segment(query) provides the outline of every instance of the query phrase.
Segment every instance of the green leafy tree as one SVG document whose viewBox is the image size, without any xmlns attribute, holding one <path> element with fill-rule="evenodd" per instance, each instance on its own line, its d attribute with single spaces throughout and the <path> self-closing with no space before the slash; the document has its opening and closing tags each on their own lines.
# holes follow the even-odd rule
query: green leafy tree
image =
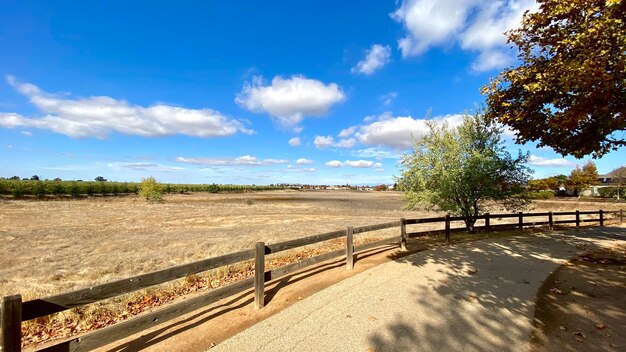
<svg viewBox="0 0 626 352">
<path fill-rule="evenodd" d="M 581 169 L 578 165 L 571 173 L 567 184 L 568 188 L 573 189 L 576 195 L 580 195 L 581 191 L 590 186 L 598 183 L 599 175 L 596 166 L 592 161 L 586 162 Z"/>
<path fill-rule="evenodd" d="M 579 158 L 591 154 L 596 158 L 625 145 L 624 133 L 626 126 L 626 0 L 576 0 L 572 1 L 552 0 L 538 0 L 540 7 L 538 12 L 526 13 L 520 28 L 507 32 L 508 40 L 519 49 L 518 57 L 522 62 L 521 66 L 506 69 L 482 89 L 487 98 L 486 116 L 517 129 L 517 142 L 539 141 L 539 146 L 549 146 L 563 155 L 570 154 Z"/>
<path fill-rule="evenodd" d="M 433 122 L 428 123 L 430 130 L 426 136 L 416 141 L 412 153 L 404 155 L 401 162 L 401 176 L 398 180 L 399 186 L 405 192 L 406 208 L 422 208 L 448 212 L 464 217 L 467 229 L 472 231 L 478 215 L 484 211 L 487 202 L 498 204 L 508 210 L 520 210 L 529 202 L 525 195 L 531 170 L 525 166 L 529 156 L 520 153 L 515 159 L 504 148 L 501 139 L 501 128 L 483 117 L 480 112 L 472 116 L 466 115 L 463 124 L 456 129 L 452 129 L 446 124 L 439 126 Z"/>
<path fill-rule="evenodd" d="M 162 201 L 163 190 L 162 185 L 153 177 L 151 176 L 143 179 L 139 186 L 139 195 L 149 201 Z"/>
</svg>

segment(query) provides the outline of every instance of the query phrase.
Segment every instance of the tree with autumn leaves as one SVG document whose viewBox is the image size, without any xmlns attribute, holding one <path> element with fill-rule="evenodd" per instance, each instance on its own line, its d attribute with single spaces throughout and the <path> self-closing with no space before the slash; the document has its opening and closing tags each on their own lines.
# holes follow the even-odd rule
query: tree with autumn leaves
<svg viewBox="0 0 626 352">
<path fill-rule="evenodd" d="M 590 186 L 598 183 L 599 175 L 596 166 L 592 161 L 588 161 L 588 162 L 584 164 L 582 168 L 578 166 L 572 171 L 567 182 L 567 187 L 573 190 L 576 195 L 580 195 L 582 191 L 586 188 Z"/>
<path fill-rule="evenodd" d="M 540 10 L 525 15 L 520 28 L 507 32 L 508 42 L 517 47 L 522 64 L 518 67 L 507 68 L 482 89 L 487 98 L 486 117 L 505 124 L 516 130 L 518 143 L 536 141 L 541 146 L 549 146 L 563 155 L 569 154 L 579 158 L 588 155 L 599 157 L 626 144 L 624 137 L 626 133 L 626 0 L 538 0 Z"/>
</svg>

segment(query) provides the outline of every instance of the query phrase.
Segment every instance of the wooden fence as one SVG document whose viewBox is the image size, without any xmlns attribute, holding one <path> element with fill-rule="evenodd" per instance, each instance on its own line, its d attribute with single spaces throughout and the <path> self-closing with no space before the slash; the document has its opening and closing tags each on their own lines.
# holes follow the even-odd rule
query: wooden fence
<svg viewBox="0 0 626 352">
<path fill-rule="evenodd" d="M 440 217 L 407 219 L 360 227 L 349 226 L 345 229 L 268 245 L 259 241 L 253 249 L 224 255 L 108 283 L 57 295 L 23 302 L 20 295 L 2 297 L 0 325 L 0 344 L 3 352 L 21 351 L 21 323 L 30 320 L 71 309 L 191 275 L 253 259 L 255 260 L 255 276 L 207 292 L 195 297 L 157 309 L 87 334 L 38 349 L 42 351 L 86 351 L 114 342 L 215 302 L 226 297 L 254 288 L 254 306 L 261 310 L 265 304 L 264 290 L 265 282 L 290 274 L 312 265 L 345 255 L 347 270 L 353 269 L 355 254 L 376 247 L 387 245 L 399 246 L 406 251 L 407 239 L 436 234 L 443 234 L 449 243 L 451 233 L 466 231 L 465 226 L 452 228 L 451 223 L 461 221 L 465 218 L 448 216 Z M 612 213 L 623 222 L 623 210 L 609 212 L 600 211 L 580 211 L 506 214 L 485 214 L 478 217 L 485 224 L 473 228 L 485 230 L 522 228 L 526 226 L 547 226 L 551 229 L 557 224 L 573 224 L 577 227 L 586 222 L 597 222 L 600 227 L 604 225 L 605 215 Z M 265 256 L 341 237 L 346 237 L 346 249 L 338 250 L 265 271 Z M 400 235 L 354 247 L 354 235 L 400 226 Z M 444 228 L 439 230 L 407 232 L 407 226 L 427 223 L 444 223 Z M 518 222 L 494 224 L 493 222 L 516 217 Z M 598 215 L 598 218 L 582 219 L 581 215 Z M 573 219 L 554 219 L 563 216 L 574 216 Z M 525 219 L 533 219 L 528 223 Z"/>
</svg>

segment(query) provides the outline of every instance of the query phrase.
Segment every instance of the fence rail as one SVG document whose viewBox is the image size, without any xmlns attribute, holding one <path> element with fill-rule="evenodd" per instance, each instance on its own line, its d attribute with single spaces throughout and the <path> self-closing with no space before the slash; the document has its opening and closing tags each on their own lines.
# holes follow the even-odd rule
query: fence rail
<svg viewBox="0 0 626 352">
<path fill-rule="evenodd" d="M 215 269 L 253 259 L 255 260 L 255 276 L 215 289 L 193 298 L 183 300 L 87 334 L 38 349 L 42 351 L 88 351 L 142 331 L 227 297 L 253 289 L 256 309 L 262 309 L 265 304 L 264 287 L 266 282 L 298 271 L 306 267 L 345 255 L 346 269 L 353 270 L 355 255 L 359 252 L 384 245 L 397 246 L 406 251 L 407 239 L 432 235 L 443 234 L 449 243 L 451 233 L 466 232 L 466 227 L 451 227 L 451 222 L 465 220 L 465 218 L 447 215 L 442 217 L 407 219 L 359 227 L 354 227 L 268 245 L 263 242 L 257 242 L 254 249 L 224 255 L 79 290 L 24 302 L 19 294 L 3 297 L 0 313 L 0 344 L 3 352 L 21 351 L 21 323 L 33 319 L 60 312 L 209 270 Z M 615 214 L 623 222 L 623 210 L 610 212 L 600 211 L 578 211 L 506 214 L 482 214 L 475 219 L 484 221 L 484 226 L 474 226 L 474 230 L 521 229 L 525 226 L 547 226 L 551 229 L 558 224 L 575 224 L 578 228 L 581 223 L 596 222 L 603 227 L 606 214 Z M 346 237 L 346 248 L 319 255 L 266 271 L 264 258 L 268 255 L 342 237 Z M 400 235 L 354 246 L 354 235 L 379 230 L 400 227 Z M 407 225 L 414 225 L 444 222 L 444 229 L 412 232 L 407 232 Z M 518 223 L 492 224 L 493 220 L 518 218 Z M 547 217 L 547 221 L 524 222 L 525 218 Z M 573 216 L 575 219 L 555 220 L 556 216 Z M 598 215 L 598 218 L 580 219 L 580 215 Z"/>
</svg>

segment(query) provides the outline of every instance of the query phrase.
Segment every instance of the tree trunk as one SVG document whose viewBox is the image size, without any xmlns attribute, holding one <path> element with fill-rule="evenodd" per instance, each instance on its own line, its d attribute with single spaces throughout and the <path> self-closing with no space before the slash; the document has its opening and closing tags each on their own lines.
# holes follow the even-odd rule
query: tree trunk
<svg viewBox="0 0 626 352">
<path fill-rule="evenodd" d="M 469 215 L 465 217 L 464 221 L 466 225 L 468 232 L 473 233 L 474 233 L 474 227 L 476 220 L 476 218 L 470 215 Z"/>
</svg>

